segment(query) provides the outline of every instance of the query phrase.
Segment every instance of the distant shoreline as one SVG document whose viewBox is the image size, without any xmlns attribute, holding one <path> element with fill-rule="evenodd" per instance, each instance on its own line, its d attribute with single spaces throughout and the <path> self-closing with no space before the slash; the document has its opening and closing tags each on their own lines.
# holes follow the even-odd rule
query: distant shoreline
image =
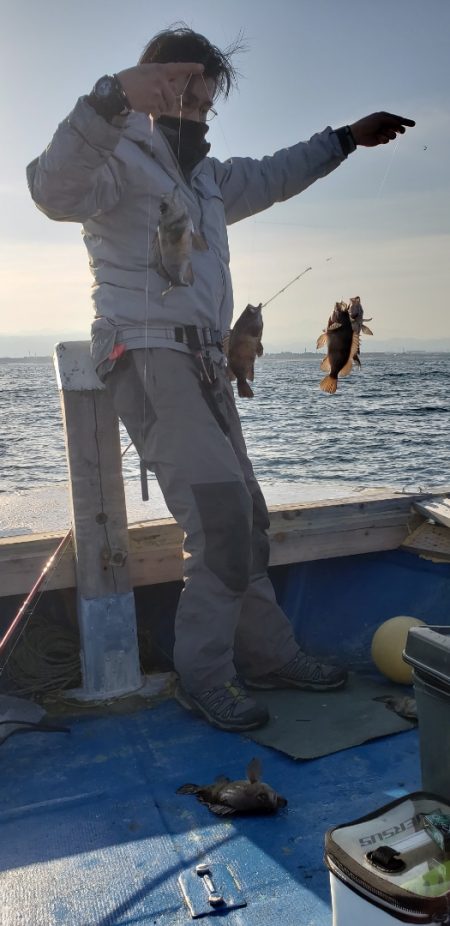
<svg viewBox="0 0 450 926">
<path fill-rule="evenodd" d="M 275 352 L 265 352 L 260 359 L 279 360 L 299 360 L 305 357 L 313 357 L 322 356 L 323 351 L 314 351 L 306 350 L 302 352 L 291 352 L 287 351 Z M 422 349 L 409 349 L 399 350 L 393 349 L 389 350 L 364 351 L 364 356 L 379 355 L 401 355 L 450 354 L 450 350 L 446 349 L 438 350 Z M 0 356 L 0 362 L 12 363 L 23 361 L 43 362 L 52 360 L 52 355 L 33 355 L 29 354 L 21 356 Z"/>
</svg>

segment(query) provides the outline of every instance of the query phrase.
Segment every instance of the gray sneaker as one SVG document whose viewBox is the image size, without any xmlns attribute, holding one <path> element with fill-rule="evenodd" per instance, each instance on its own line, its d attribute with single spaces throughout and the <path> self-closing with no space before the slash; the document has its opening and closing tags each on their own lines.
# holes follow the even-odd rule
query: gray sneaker
<svg viewBox="0 0 450 926">
<path fill-rule="evenodd" d="M 335 666 L 320 663 L 306 655 L 303 651 L 299 650 L 295 657 L 278 671 L 262 677 L 253 679 L 245 679 L 245 683 L 249 688 L 265 690 L 281 688 L 295 688 L 305 690 L 311 690 L 326 691 L 342 687 L 347 683 L 348 674 L 346 670 Z"/>
<path fill-rule="evenodd" d="M 235 678 L 221 686 L 194 693 L 190 693 L 184 690 L 179 682 L 176 688 L 175 697 L 182 706 L 204 716 L 211 724 L 223 730 L 234 732 L 253 730 L 264 725 L 269 720 L 269 714 L 266 708 L 259 705 L 249 696 L 241 681 L 236 676 Z"/>
</svg>

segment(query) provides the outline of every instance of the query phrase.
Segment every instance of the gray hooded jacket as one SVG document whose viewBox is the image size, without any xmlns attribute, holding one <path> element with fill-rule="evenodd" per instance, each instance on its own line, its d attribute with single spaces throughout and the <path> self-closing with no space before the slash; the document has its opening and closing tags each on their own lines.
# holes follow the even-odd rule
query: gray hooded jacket
<svg viewBox="0 0 450 926">
<path fill-rule="evenodd" d="M 107 358 L 117 343 L 129 348 L 161 346 L 187 350 L 185 344 L 173 342 L 173 326 L 194 325 L 226 333 L 231 325 L 233 305 L 226 226 L 261 211 L 296 194 L 337 167 L 345 158 L 338 136 L 330 127 L 308 140 L 261 159 L 233 158 L 223 163 L 207 156 L 195 167 L 188 184 L 169 145 L 156 123 L 152 132 L 149 117 L 136 111 L 107 123 L 82 96 L 69 116 L 59 125 L 49 146 L 27 169 L 29 188 L 38 207 L 53 220 L 80 222 L 94 280 L 92 294 L 96 316 L 92 328 L 92 353 L 97 366 Z M 156 271 L 153 256 L 153 241 L 157 230 L 161 195 L 172 191 L 177 185 L 197 231 L 206 239 L 208 250 L 192 252 L 193 286 L 175 287 L 164 295 L 168 282 Z"/>
</svg>

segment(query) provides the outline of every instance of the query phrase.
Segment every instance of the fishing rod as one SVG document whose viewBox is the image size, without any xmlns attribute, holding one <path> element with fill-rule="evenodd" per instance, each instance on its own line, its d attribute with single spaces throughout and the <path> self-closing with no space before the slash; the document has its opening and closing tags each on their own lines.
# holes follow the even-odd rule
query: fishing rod
<svg viewBox="0 0 450 926">
<path fill-rule="evenodd" d="M 71 537 L 72 529 L 70 528 L 60 541 L 56 549 L 47 561 L 44 567 L 29 593 L 20 607 L 13 620 L 3 636 L 0 640 L 0 654 L 18 625 L 26 614 L 28 608 L 42 586 L 57 557 L 63 552 Z M 0 667 L 0 675 L 2 670 Z"/>
<path fill-rule="evenodd" d="M 309 271 L 313 269 L 312 266 L 308 267 L 288 283 L 284 287 L 278 291 L 268 300 L 262 306 L 261 304 L 261 309 L 263 309 L 279 295 L 287 289 L 295 282 L 303 276 Z M 328 262 L 332 260 L 332 256 L 325 259 L 325 262 Z"/>
<path fill-rule="evenodd" d="M 260 307 L 263 309 L 270 303 L 279 295 L 287 289 L 295 282 L 299 279 L 309 271 L 312 270 L 312 267 L 308 267 L 288 283 L 284 287 L 278 291 L 268 300 Z"/>
<path fill-rule="evenodd" d="M 41 589 L 50 571 L 56 564 L 58 558 L 62 555 L 72 536 L 72 527 L 70 527 L 59 543 L 52 555 L 48 559 L 30 591 L 21 605 L 10 625 L 3 636 L 0 640 L 0 654 L 18 626 L 27 614 L 31 604 Z M 131 441 L 122 452 L 122 457 L 125 455 L 132 445 Z M 5 666 L 0 666 L 0 677 Z M 32 612 L 28 615 L 32 617 Z"/>
</svg>

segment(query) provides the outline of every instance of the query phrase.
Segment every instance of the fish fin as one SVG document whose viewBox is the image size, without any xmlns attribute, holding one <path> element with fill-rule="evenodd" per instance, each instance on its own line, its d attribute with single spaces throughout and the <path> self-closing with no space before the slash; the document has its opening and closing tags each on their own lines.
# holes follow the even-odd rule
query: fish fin
<svg viewBox="0 0 450 926">
<path fill-rule="evenodd" d="M 238 380 L 238 395 L 241 397 L 250 398 L 254 397 L 254 393 L 249 385 L 246 380 Z"/>
<path fill-rule="evenodd" d="M 330 373 L 331 367 L 330 361 L 327 354 L 323 359 L 320 365 L 320 369 L 324 372 Z"/>
<path fill-rule="evenodd" d="M 347 362 L 339 372 L 339 375 L 342 377 L 348 376 L 353 367 L 353 361 L 355 356 L 359 354 L 360 344 L 360 339 L 358 333 L 354 332 L 353 334 L 349 356 Z"/>
<path fill-rule="evenodd" d="M 260 342 L 258 345 L 256 352 L 257 357 L 261 357 L 263 355 L 264 351 L 262 343 Z"/>
<path fill-rule="evenodd" d="M 255 783 L 261 780 L 261 764 L 260 760 L 255 756 L 249 763 L 246 770 L 248 779 L 251 783 Z"/>
<path fill-rule="evenodd" d="M 206 806 L 216 815 L 225 816 L 236 815 L 236 809 L 222 804 L 212 803 L 205 801 Z"/>
<path fill-rule="evenodd" d="M 344 377 L 348 376 L 351 371 L 352 371 L 353 367 L 353 356 L 351 355 L 348 360 L 346 364 L 344 366 L 339 372 L 339 376 Z"/>
<path fill-rule="evenodd" d="M 330 325 L 329 325 L 327 330 L 329 331 L 336 330 L 342 327 L 342 323 L 335 322 Z"/>
<path fill-rule="evenodd" d="M 359 369 L 361 369 L 362 365 L 360 359 L 359 354 L 355 354 L 354 358 L 353 358 L 355 363 L 358 365 Z"/>
<path fill-rule="evenodd" d="M 337 378 L 329 376 L 327 376 L 320 382 L 320 389 L 330 394 L 334 394 L 337 389 Z"/>
<path fill-rule="evenodd" d="M 210 249 L 207 242 L 203 235 L 199 233 L 192 232 L 192 244 L 194 248 L 199 251 L 206 251 Z"/>
<path fill-rule="evenodd" d="M 359 355 L 360 347 L 360 336 L 358 332 L 354 332 L 352 338 L 351 349 L 350 356 L 353 358 Z"/>
<path fill-rule="evenodd" d="M 195 784 L 190 783 L 186 783 L 178 788 L 175 793 L 182 794 L 197 794 L 199 790 L 199 786 Z"/>
<path fill-rule="evenodd" d="M 317 340 L 316 347 L 319 348 L 324 346 L 327 342 L 327 333 L 323 332 L 319 337 Z"/>
<path fill-rule="evenodd" d="M 366 334 L 367 335 L 373 335 L 373 333 L 371 329 L 367 326 L 364 323 L 362 326 L 362 332 Z"/>
</svg>

